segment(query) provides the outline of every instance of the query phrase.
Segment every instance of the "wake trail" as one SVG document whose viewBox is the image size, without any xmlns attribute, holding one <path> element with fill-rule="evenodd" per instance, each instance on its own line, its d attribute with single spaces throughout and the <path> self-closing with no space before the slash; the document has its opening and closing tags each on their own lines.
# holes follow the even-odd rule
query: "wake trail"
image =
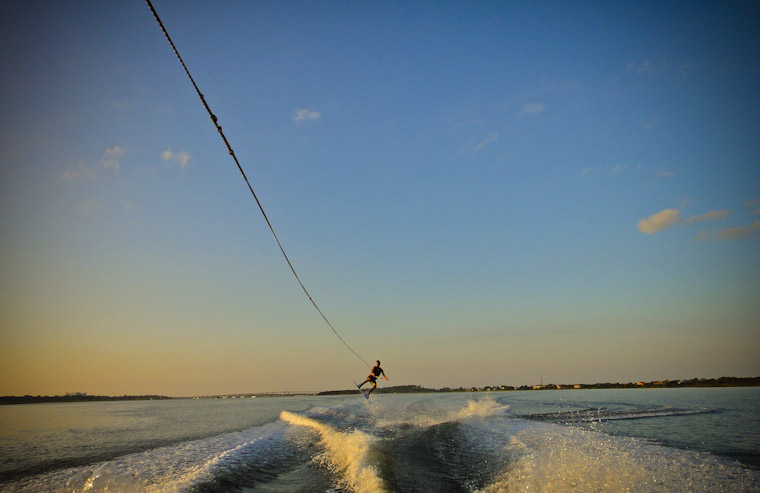
<svg viewBox="0 0 760 493">
<path fill-rule="evenodd" d="M 286 411 L 282 411 L 280 418 L 284 421 L 293 425 L 309 428 L 317 432 L 320 437 L 320 444 L 325 451 L 312 459 L 339 476 L 341 485 L 358 492 L 380 492 L 386 490 L 375 466 L 370 463 L 369 453 L 376 438 L 370 435 L 357 430 L 342 432 L 324 423 L 303 415 Z"/>
</svg>

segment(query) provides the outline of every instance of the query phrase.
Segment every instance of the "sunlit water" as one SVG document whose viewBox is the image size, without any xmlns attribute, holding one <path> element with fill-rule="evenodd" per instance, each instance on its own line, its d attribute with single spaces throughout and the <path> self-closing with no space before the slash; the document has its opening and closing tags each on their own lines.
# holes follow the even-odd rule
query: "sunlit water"
<svg viewBox="0 0 760 493">
<path fill-rule="evenodd" d="M 264 398 L 228 400 L 178 400 L 19 405 L 0 407 L 0 490 L 9 491 L 435 491 L 760 491 L 760 388 L 581 390 L 434 394 L 374 395 L 368 402 L 360 396 Z"/>
</svg>

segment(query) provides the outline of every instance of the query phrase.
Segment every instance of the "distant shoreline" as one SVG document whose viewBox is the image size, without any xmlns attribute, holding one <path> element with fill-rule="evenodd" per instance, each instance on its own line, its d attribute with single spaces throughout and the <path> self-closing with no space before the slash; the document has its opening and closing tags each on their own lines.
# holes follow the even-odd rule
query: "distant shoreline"
<svg viewBox="0 0 760 493">
<path fill-rule="evenodd" d="M 479 387 L 468 387 L 431 389 L 415 385 L 408 385 L 377 388 L 377 393 L 426 393 L 526 391 L 594 389 L 668 388 L 747 387 L 760 386 L 760 377 L 721 377 L 716 379 L 668 380 L 659 381 L 628 383 L 558 384 L 511 386 L 502 385 Z M 173 397 L 158 395 L 139 395 L 105 396 L 78 394 L 58 396 L 25 395 L 21 396 L 0 396 L 0 405 L 47 403 L 128 401 L 191 399 L 236 399 L 262 397 L 274 397 L 308 395 L 345 395 L 357 393 L 355 389 L 314 392 L 285 392 L 234 394 L 226 394 L 198 397 Z"/>
<path fill-rule="evenodd" d="M 729 387 L 749 387 L 760 386 L 760 377 L 721 377 L 716 379 L 665 380 L 659 381 L 628 383 L 565 384 L 525 385 L 519 387 L 502 385 L 479 387 L 468 387 L 431 389 L 413 385 L 377 388 L 376 393 L 414 393 L 443 392 L 485 392 L 518 391 L 567 390 L 592 389 L 623 389 L 646 388 L 686 388 Z M 351 394 L 357 391 L 353 390 L 343 390 L 319 392 L 318 395 L 332 395 Z"/>
<path fill-rule="evenodd" d="M 120 396 L 75 395 L 71 396 L 67 395 L 61 396 L 36 396 L 26 395 L 24 396 L 4 396 L 0 397 L 0 405 L 17 404 L 52 403 L 83 402 L 116 401 L 153 400 L 164 400 L 175 399 L 171 397 L 156 395 L 132 396 L 128 395 Z"/>
</svg>

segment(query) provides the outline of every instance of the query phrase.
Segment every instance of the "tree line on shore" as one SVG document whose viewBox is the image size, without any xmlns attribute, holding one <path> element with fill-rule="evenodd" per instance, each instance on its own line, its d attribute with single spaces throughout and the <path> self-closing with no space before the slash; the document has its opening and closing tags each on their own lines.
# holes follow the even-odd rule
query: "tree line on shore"
<svg viewBox="0 0 760 493">
<path fill-rule="evenodd" d="M 171 399 L 170 397 L 158 395 L 134 395 L 112 396 L 104 396 L 79 394 L 74 395 L 44 396 L 40 395 L 34 396 L 30 395 L 18 396 L 0 396 L 0 405 L 5 404 L 21 404 L 44 403 L 86 402 L 109 401 L 151 400 L 162 400 Z"/>
<path fill-rule="evenodd" d="M 760 386 L 760 377 L 722 377 L 718 378 L 695 378 L 687 380 L 668 380 L 644 382 L 579 384 L 557 384 L 510 386 L 506 385 L 497 385 L 481 387 L 462 387 L 454 388 L 446 387 L 437 389 L 427 388 L 416 385 L 395 386 L 378 388 L 376 393 L 415 393 L 438 392 L 467 392 L 545 390 L 570 389 L 614 389 L 637 388 L 668 388 L 691 387 L 737 387 Z M 355 393 L 356 390 L 321 391 L 318 395 L 339 395 Z"/>
<path fill-rule="evenodd" d="M 563 384 L 529 385 L 517 386 L 499 385 L 480 387 L 462 387 L 454 388 L 446 387 L 437 389 L 427 388 L 417 385 L 406 385 L 377 388 L 376 393 L 411 393 L 509 391 L 573 389 L 614 389 L 637 388 L 675 388 L 698 387 L 739 387 L 760 386 L 760 377 L 721 377 L 719 378 L 695 378 L 687 380 L 670 380 L 628 383 Z M 7 404 L 17 404 L 112 401 L 147 400 L 160 400 L 173 399 L 172 397 L 157 395 L 141 395 L 105 396 L 89 395 L 77 393 L 60 396 L 34 396 L 30 395 L 20 396 L 0 396 L 0 405 Z M 317 392 L 316 395 L 343 395 L 356 393 L 356 389 Z M 252 394 L 250 395 L 267 396 L 267 394 Z"/>
</svg>

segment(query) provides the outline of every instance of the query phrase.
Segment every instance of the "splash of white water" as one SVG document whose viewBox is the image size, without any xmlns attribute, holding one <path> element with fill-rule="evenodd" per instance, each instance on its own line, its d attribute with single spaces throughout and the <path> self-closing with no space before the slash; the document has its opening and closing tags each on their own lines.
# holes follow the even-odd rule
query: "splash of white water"
<svg viewBox="0 0 760 493">
<path fill-rule="evenodd" d="M 372 444 L 376 439 L 370 435 L 357 430 L 342 432 L 326 424 L 299 414 L 283 411 L 280 416 L 282 420 L 294 425 L 308 427 L 319 433 L 320 437 L 320 444 L 324 447 L 325 452 L 316 457 L 316 461 L 338 474 L 346 487 L 358 492 L 378 492 L 385 491 L 382 480 L 379 476 L 376 467 L 370 464 L 368 453 Z"/>
</svg>

